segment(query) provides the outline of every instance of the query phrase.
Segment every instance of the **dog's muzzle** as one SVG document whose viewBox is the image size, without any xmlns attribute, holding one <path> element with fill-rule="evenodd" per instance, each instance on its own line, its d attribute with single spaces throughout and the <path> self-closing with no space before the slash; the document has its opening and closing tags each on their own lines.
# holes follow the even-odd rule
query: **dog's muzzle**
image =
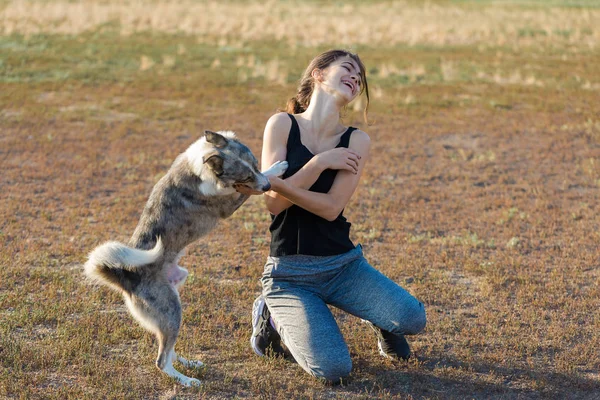
<svg viewBox="0 0 600 400">
<path fill-rule="evenodd" d="M 265 192 L 266 192 L 270 190 L 271 189 L 271 185 L 270 182 L 268 182 L 260 189 Z"/>
</svg>

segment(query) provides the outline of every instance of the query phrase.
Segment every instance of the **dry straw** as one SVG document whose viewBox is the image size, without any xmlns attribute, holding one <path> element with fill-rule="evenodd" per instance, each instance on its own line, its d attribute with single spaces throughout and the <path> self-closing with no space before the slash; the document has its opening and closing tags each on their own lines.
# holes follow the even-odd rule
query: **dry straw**
<svg viewBox="0 0 600 400">
<path fill-rule="evenodd" d="M 405 2 L 372 2 L 346 5 L 292 1 L 288 2 L 202 2 L 187 0 L 122 1 L 118 0 L 44 1 L 12 0 L 0 12 L 0 33 L 9 34 L 63 33 L 76 34 L 100 28 L 116 22 L 121 33 L 125 35 L 151 30 L 169 33 L 179 32 L 198 36 L 200 42 L 224 45 L 237 45 L 247 41 L 284 40 L 292 46 L 316 46 L 332 44 L 355 45 L 391 45 L 398 44 L 461 45 L 482 44 L 515 46 L 533 44 L 565 44 L 596 48 L 600 38 L 600 9 L 546 7 L 528 8 L 493 3 L 485 7 L 478 6 Z"/>
</svg>

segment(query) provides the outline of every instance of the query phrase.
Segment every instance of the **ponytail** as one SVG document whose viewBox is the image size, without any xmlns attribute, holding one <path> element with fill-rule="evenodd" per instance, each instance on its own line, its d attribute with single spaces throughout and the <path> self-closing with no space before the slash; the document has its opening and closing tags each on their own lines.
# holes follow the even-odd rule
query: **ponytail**
<svg viewBox="0 0 600 400">
<path fill-rule="evenodd" d="M 314 87 L 314 83 L 313 79 L 311 75 L 312 69 L 307 69 L 303 75 L 300 81 L 297 92 L 296 96 L 289 99 L 286 105 L 285 112 L 293 114 L 303 113 L 308 107 L 312 94 Z"/>
<path fill-rule="evenodd" d="M 290 114 L 297 114 L 301 113 L 305 111 L 307 107 L 305 106 L 303 107 L 299 102 L 297 97 L 293 97 L 288 100 L 288 101 L 284 110 L 281 111 L 284 111 Z"/>
</svg>

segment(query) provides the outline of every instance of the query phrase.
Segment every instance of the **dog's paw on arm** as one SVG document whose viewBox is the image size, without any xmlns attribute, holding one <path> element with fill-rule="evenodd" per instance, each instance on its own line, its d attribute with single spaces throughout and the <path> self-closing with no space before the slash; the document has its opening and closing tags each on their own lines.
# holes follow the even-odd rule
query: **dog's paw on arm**
<svg viewBox="0 0 600 400">
<path fill-rule="evenodd" d="M 271 176 L 276 176 L 278 177 L 284 174 L 288 167 L 288 162 L 286 161 L 277 161 L 271 165 L 268 169 L 262 172 L 262 174 L 268 177 Z"/>
</svg>

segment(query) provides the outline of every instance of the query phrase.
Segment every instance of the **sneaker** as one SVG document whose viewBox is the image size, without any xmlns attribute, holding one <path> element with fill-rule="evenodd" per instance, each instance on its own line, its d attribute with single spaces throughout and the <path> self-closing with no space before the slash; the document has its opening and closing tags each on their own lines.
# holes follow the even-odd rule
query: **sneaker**
<svg viewBox="0 0 600 400">
<path fill-rule="evenodd" d="M 254 352 L 263 358 L 269 350 L 275 355 L 284 355 L 284 351 L 281 345 L 281 338 L 274 327 L 264 297 L 260 296 L 254 301 L 252 313 L 252 322 L 253 330 L 251 338 L 251 346 Z"/>
<path fill-rule="evenodd" d="M 378 347 L 381 355 L 387 358 L 395 360 L 397 359 L 408 360 L 411 354 L 409 344 L 403 335 L 394 334 L 390 332 L 377 327 L 368 321 L 365 321 L 373 330 L 376 334 L 378 339 Z"/>
</svg>

